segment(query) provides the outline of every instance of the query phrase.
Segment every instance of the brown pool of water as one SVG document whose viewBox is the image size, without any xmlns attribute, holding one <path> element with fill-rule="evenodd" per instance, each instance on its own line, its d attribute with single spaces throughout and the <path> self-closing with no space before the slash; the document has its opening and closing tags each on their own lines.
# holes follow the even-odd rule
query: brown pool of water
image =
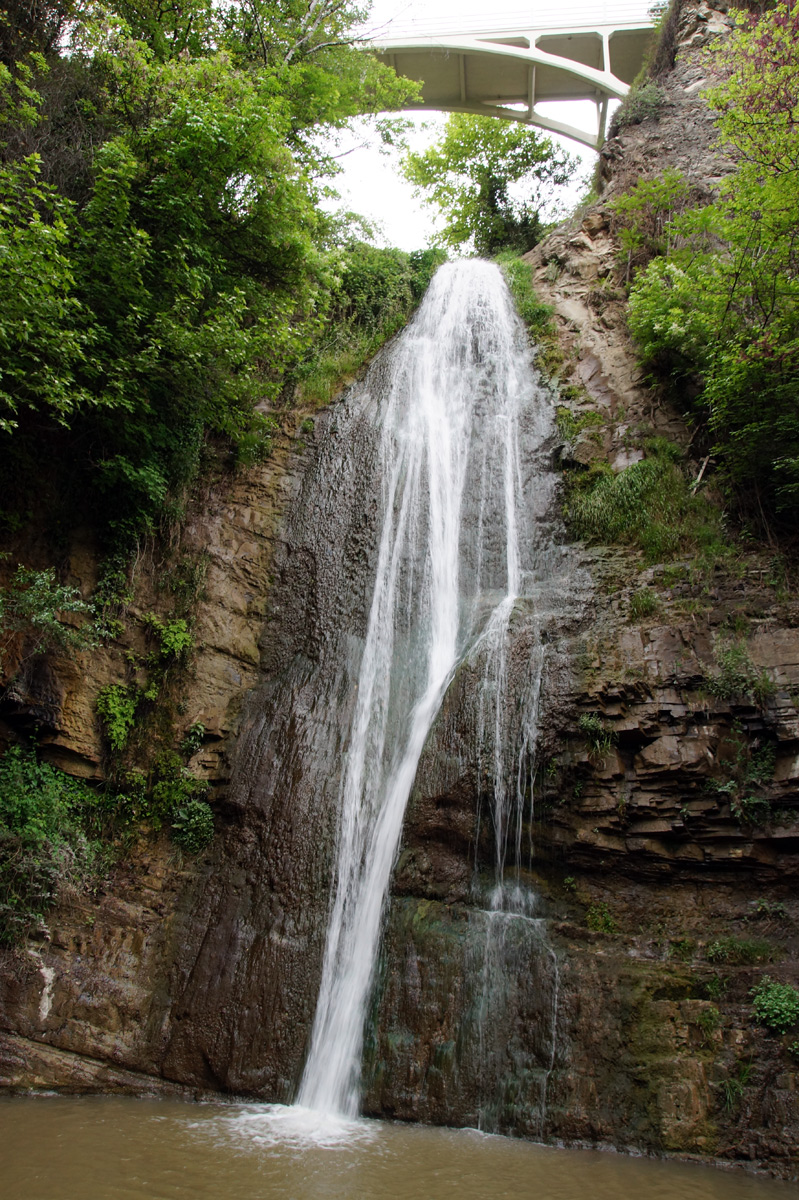
<svg viewBox="0 0 799 1200">
<path fill-rule="evenodd" d="M 466 1131 L 368 1121 L 322 1125 L 315 1115 L 272 1106 L 203 1104 L 110 1097 L 73 1098 L 38 1096 L 0 1099 L 0 1195 L 6 1200 L 405 1200 L 634 1200 L 788 1200 L 798 1194 L 793 1186 L 740 1172 L 591 1151 L 566 1150 Z"/>
</svg>

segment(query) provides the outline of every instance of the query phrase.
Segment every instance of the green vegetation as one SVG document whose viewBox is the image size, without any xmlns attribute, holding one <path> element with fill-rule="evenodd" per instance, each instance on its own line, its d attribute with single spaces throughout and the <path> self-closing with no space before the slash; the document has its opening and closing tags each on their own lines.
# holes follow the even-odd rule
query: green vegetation
<svg viewBox="0 0 799 1200">
<path fill-rule="evenodd" d="M 96 708 L 102 722 L 104 731 L 113 751 L 120 754 L 125 748 L 136 719 L 136 714 L 140 699 L 139 689 L 118 684 L 114 684 L 101 689 L 96 700 Z"/>
<path fill-rule="evenodd" d="M 717 764 L 722 774 L 708 781 L 705 790 L 717 797 L 720 802 L 729 802 L 731 816 L 744 825 L 763 825 L 772 819 L 773 814 L 766 790 L 773 779 L 776 757 L 774 745 L 753 743 L 746 737 L 740 725 L 735 722 L 730 736 L 720 747 Z"/>
<path fill-rule="evenodd" d="M 654 615 L 659 607 L 657 595 L 650 589 L 645 587 L 637 590 L 631 597 L 629 611 L 630 621 L 636 621 L 645 619 Z"/>
<path fill-rule="evenodd" d="M 783 921 L 787 919 L 787 911 L 784 904 L 779 901 L 770 901 L 761 897 L 755 901 L 755 916 L 769 920 Z"/>
<path fill-rule="evenodd" d="M 620 247 L 620 255 L 628 284 L 632 273 L 659 255 L 666 255 L 670 250 L 674 234 L 672 222 L 688 206 L 690 189 L 681 172 L 669 167 L 661 176 L 638 180 L 630 191 L 620 196 L 609 205 L 614 228 Z"/>
<path fill-rule="evenodd" d="M 596 431 L 604 426 L 605 418 L 595 410 L 589 410 L 576 414 L 564 405 L 559 405 L 556 411 L 556 424 L 559 434 L 565 441 L 572 442 L 582 434 L 590 430 Z M 562 389 L 561 395 L 566 390 Z"/>
<path fill-rule="evenodd" d="M 213 837 L 213 815 L 210 807 L 205 801 L 198 799 L 191 799 L 183 806 L 175 810 L 172 819 L 172 836 L 177 845 L 191 853 L 197 854 L 209 845 Z"/>
<path fill-rule="evenodd" d="M 353 43 L 349 29 L 364 15 L 356 3 L 323 0 L 311 6 L 256 0 L 244 6 L 201 0 L 164 8 L 126 3 L 61 5 L 44 0 L 20 23 L 5 15 L 0 47 L 0 286 L 4 307 L 0 338 L 0 445 L 6 476 L 0 519 L 16 527 L 36 505 L 49 504 L 62 526 L 86 521 L 100 528 L 106 550 L 129 548 L 135 539 L 178 518 L 210 443 L 232 461 L 251 461 L 268 452 L 276 423 L 263 410 L 286 396 L 341 293 L 341 282 L 359 258 L 350 223 L 322 211 L 318 202 L 337 168 L 319 133 L 340 130 L 354 114 L 379 114 L 402 105 L 417 89 Z M 42 489 L 40 466 L 43 453 L 54 467 Z M 384 117 L 376 119 L 387 139 L 393 135 Z"/>
<path fill-rule="evenodd" d="M 745 1087 L 749 1084 L 754 1066 L 750 1063 L 740 1064 L 735 1078 L 728 1078 L 722 1081 L 720 1085 L 723 1099 L 723 1106 L 728 1113 L 734 1112 L 740 1105 Z"/>
<path fill-rule="evenodd" d="M 696 943 L 692 938 L 685 936 L 675 939 L 671 939 L 669 945 L 669 954 L 681 961 L 689 961 L 693 958 L 696 948 Z"/>
<path fill-rule="evenodd" d="M 354 242 L 347 249 L 342 272 L 333 291 L 324 328 L 294 372 L 299 396 L 304 403 L 323 403 L 376 352 L 383 343 L 403 326 L 425 292 L 435 270 L 447 257 L 442 250 L 417 251 L 409 254 L 393 249 L 380 249 L 362 242 Z"/>
<path fill-rule="evenodd" d="M 528 330 L 535 349 L 535 364 L 548 377 L 555 375 L 562 366 L 564 360 L 559 337 L 553 319 L 553 308 L 541 302 L 533 287 L 530 267 L 514 251 L 504 251 L 495 256 L 513 298 L 517 311 Z"/>
<path fill-rule="evenodd" d="M 795 987 L 772 980 L 769 976 L 764 976 L 758 985 L 751 990 L 752 1008 L 756 1019 L 774 1032 L 784 1034 L 799 1021 L 799 992 Z"/>
<path fill-rule="evenodd" d="M 775 955 L 776 949 L 771 943 L 762 939 L 744 939 L 731 936 L 726 936 L 715 940 L 708 945 L 706 951 L 706 956 L 709 962 L 733 965 L 752 965 L 759 963 L 772 961 Z"/>
<path fill-rule="evenodd" d="M 591 756 L 601 760 L 609 753 L 615 739 L 612 730 L 608 729 L 601 717 L 595 713 L 583 713 L 578 720 L 578 729 L 585 738 L 588 745 Z"/>
<path fill-rule="evenodd" d="M 613 934 L 617 932 L 618 926 L 609 909 L 607 904 L 603 902 L 591 904 L 587 909 L 585 918 L 587 927 L 594 932 L 600 932 L 608 934 Z"/>
<path fill-rule="evenodd" d="M 193 637 L 185 618 L 175 618 L 163 620 L 153 613 L 144 613 L 141 619 L 144 625 L 152 631 L 158 640 L 160 658 L 165 659 L 184 659 L 193 646 Z"/>
<path fill-rule="evenodd" d="M 713 975 L 703 983 L 704 990 L 708 998 L 714 1000 L 718 1000 L 725 996 L 729 987 L 729 976 Z"/>
<path fill-rule="evenodd" d="M 186 731 L 181 743 L 181 751 L 189 758 L 198 751 L 202 745 L 206 730 L 204 725 L 200 722 L 194 722 Z"/>
<path fill-rule="evenodd" d="M 557 150 L 551 140 L 517 123 L 498 121 L 495 117 L 451 114 L 439 143 L 420 153 L 409 152 L 404 159 L 404 174 L 426 197 L 426 201 L 437 206 L 445 221 L 440 237 L 442 244 L 454 248 L 467 247 L 482 256 L 491 256 L 504 249 L 524 253 L 539 241 L 545 231 L 541 213 L 556 187 L 565 184 L 573 175 L 578 161 Z M 514 201 L 509 191 L 512 184 L 521 184 L 530 200 Z"/>
<path fill-rule="evenodd" d="M 98 790 L 39 760 L 33 748 L 12 746 L 0 760 L 0 945 L 16 945 L 43 923 L 51 906 L 70 891 L 83 891 L 96 885 L 143 825 L 157 831 L 168 822 L 174 843 L 192 855 L 208 847 L 214 832 L 213 813 L 206 799 L 207 786 L 186 770 L 178 754 L 167 752 L 158 755 L 150 775 L 136 768 L 119 768 L 110 782 Z"/>
<path fill-rule="evenodd" d="M 710 94 L 723 144 L 731 150 L 738 165 L 722 186 L 720 198 L 710 205 L 665 215 L 665 227 L 651 252 L 659 255 L 634 279 L 630 300 L 630 328 L 640 348 L 642 363 L 677 396 L 696 395 L 691 409 L 704 428 L 719 481 L 747 518 L 764 530 L 793 534 L 799 512 L 799 420 L 795 403 L 799 377 L 799 275 L 795 267 L 799 198 L 799 8 L 782 0 L 763 14 L 738 13 L 738 31 L 716 50 L 713 68 L 723 79 Z M 662 184 L 667 192 L 684 200 L 685 191 L 674 178 Z"/>
<path fill-rule="evenodd" d="M 697 1015 L 695 1022 L 701 1033 L 702 1041 L 704 1045 L 710 1045 L 713 1043 L 715 1034 L 722 1024 L 722 1019 L 720 1011 L 715 1006 L 711 1005 L 701 1010 Z"/>
<path fill-rule="evenodd" d="M 8 586 L 0 589 L 0 669 L 15 639 L 19 639 L 22 653 L 27 657 L 57 649 L 89 649 L 99 644 L 102 627 L 96 620 L 96 611 L 93 605 L 83 600 L 78 588 L 58 583 L 54 569 L 35 571 L 19 565 Z M 70 624 L 65 618 L 70 618 L 80 623 Z"/>
<path fill-rule="evenodd" d="M 646 457 L 617 473 L 605 463 L 597 463 L 587 470 L 570 470 L 566 480 L 566 516 L 574 536 L 591 543 L 617 543 L 628 544 L 640 549 L 647 563 L 659 563 L 691 552 L 712 561 L 725 555 L 727 550 L 718 512 L 706 499 L 693 491 L 685 471 L 682 453 L 678 447 L 662 438 L 650 438 L 645 443 Z"/>
<path fill-rule="evenodd" d="M 610 137 L 616 136 L 622 128 L 659 116 L 665 97 L 657 82 L 658 78 L 673 66 L 676 54 L 678 30 L 681 6 L 679 0 L 657 0 L 649 7 L 649 15 L 656 21 L 641 69 L 632 84 L 629 93 L 613 117 L 608 132 Z"/>
<path fill-rule="evenodd" d="M 107 867 L 110 853 L 95 836 L 98 820 L 98 796 L 90 787 L 37 760 L 34 750 L 17 746 L 10 749 L 0 761 L 0 945 L 15 944 L 40 925 L 53 901 L 68 888 L 80 890 L 92 884 Z"/>
<path fill-rule="evenodd" d="M 647 80 L 631 89 L 624 102 L 614 114 L 608 132 L 611 137 L 616 136 L 621 129 L 631 125 L 640 124 L 647 120 L 658 118 L 664 102 L 663 89 L 653 80 Z"/>
<path fill-rule="evenodd" d="M 745 646 L 737 642 L 728 642 L 717 647 L 716 654 L 719 671 L 708 679 L 707 686 L 711 693 L 720 699 L 729 701 L 749 697 L 753 699 L 761 706 L 774 694 L 775 688 L 774 682 L 765 670 L 758 671 L 753 664 Z M 761 777 L 768 766 L 766 760 L 758 760 L 759 766 L 752 765 L 757 773 L 752 776 L 752 780 L 758 782 L 764 781 Z M 773 774 L 773 750 L 768 778 Z"/>
</svg>

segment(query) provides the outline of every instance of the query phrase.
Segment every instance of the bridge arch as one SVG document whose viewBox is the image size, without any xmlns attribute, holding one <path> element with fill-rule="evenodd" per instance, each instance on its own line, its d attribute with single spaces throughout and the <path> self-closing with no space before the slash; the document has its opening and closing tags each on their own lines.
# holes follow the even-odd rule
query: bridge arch
<svg viewBox="0 0 799 1200">
<path fill-rule="evenodd" d="M 642 64 L 653 23 L 640 21 L 608 24 L 528 27 L 454 34 L 376 38 L 371 45 L 381 58 L 399 73 L 422 83 L 422 98 L 415 109 L 494 115 L 527 124 L 568 137 L 596 150 L 603 142 L 609 100 L 623 99 Z M 537 110 L 538 104 L 560 100 L 592 100 L 597 106 L 597 133 L 585 131 Z"/>
</svg>

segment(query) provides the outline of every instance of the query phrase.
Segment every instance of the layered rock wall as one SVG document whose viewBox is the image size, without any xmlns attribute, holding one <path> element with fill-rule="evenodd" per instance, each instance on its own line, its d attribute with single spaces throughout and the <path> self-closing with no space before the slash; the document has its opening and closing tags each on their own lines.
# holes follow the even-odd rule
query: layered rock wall
<svg viewBox="0 0 799 1200">
<path fill-rule="evenodd" d="M 799 764 L 799 614 L 769 553 L 742 553 L 736 566 L 699 579 L 689 563 L 649 569 L 632 552 L 567 547 L 553 512 L 554 547 L 541 597 L 546 656 L 537 764 L 525 837 L 535 850 L 522 867 L 540 906 L 518 928 L 484 912 L 476 885 L 489 862 L 478 775 L 463 748 L 471 735 L 468 671 L 456 680 L 425 751 L 407 815 L 368 1037 L 364 1077 L 366 1110 L 408 1119 L 476 1125 L 528 1136 L 746 1161 L 792 1176 L 799 1139 L 794 1051 L 753 1021 L 748 992 L 763 973 L 797 983 Z M 362 520 L 339 529 L 329 511 L 308 515 L 313 531 L 300 538 L 291 518 L 335 428 L 335 406 L 307 449 L 286 440 L 269 463 L 238 477 L 219 478 L 193 507 L 184 538 L 187 553 L 207 556 L 205 595 L 198 608 L 199 650 L 180 694 L 185 723 L 203 722 L 207 737 L 193 763 L 215 786 L 218 837 L 200 861 L 177 860 L 164 835 L 141 839 L 97 898 L 73 897 L 21 954 L 6 955 L 0 989 L 0 1076 L 7 1088 L 195 1092 L 222 1090 L 286 1101 L 293 1094 L 315 999 L 335 815 L 303 786 L 301 753 L 324 754 L 334 781 L 344 745 L 313 746 L 314 706 L 324 691 L 314 672 L 328 625 L 319 603 L 336 571 L 345 575 L 356 628 L 375 539 L 368 496 L 362 497 Z M 619 471 L 636 458 L 635 429 L 642 425 L 692 448 L 681 418 L 643 384 L 626 329 L 608 198 L 641 175 L 675 164 L 707 195 L 731 165 L 712 147 L 712 122 L 700 96 L 709 74 L 703 50 L 730 25 L 726 12 L 703 3 L 682 5 L 677 67 L 660 81 L 662 101 L 658 116 L 622 128 L 602 152 L 603 198 L 529 256 L 537 289 L 555 307 L 575 412 L 597 408 L 606 418 L 601 437 L 564 451 L 583 463 L 600 453 Z M 12 732 L 38 721 L 54 762 L 89 779 L 102 776 L 104 749 L 92 708 L 98 689 L 124 675 L 124 653 L 144 646 L 134 626 L 127 643 L 74 663 L 56 659 L 21 679 L 3 714 Z M 134 613 L 158 608 L 158 567 L 145 557 L 139 568 Z M 69 577 L 89 590 L 96 570 L 91 547 L 74 546 Z M 300 731 L 281 726 L 288 666 L 305 724 Z M 269 757 L 276 737 L 296 739 L 297 756 Z M 649 617 L 637 616 L 642 588 L 657 595 Z M 740 647 L 737 676 L 725 668 L 725 647 Z M 521 652 L 511 668 L 523 688 L 526 663 Z M 347 670 L 325 687 L 351 687 Z M 266 767 L 255 780 L 250 766 L 256 753 Z M 367 453 L 356 438 L 349 455 Z"/>
</svg>

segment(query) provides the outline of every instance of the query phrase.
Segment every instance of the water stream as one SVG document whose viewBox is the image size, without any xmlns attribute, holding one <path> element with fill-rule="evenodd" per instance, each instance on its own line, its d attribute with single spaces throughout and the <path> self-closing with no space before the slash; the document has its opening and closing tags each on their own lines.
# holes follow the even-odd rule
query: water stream
<svg viewBox="0 0 799 1200">
<path fill-rule="evenodd" d="M 480 714 L 481 789 L 491 796 L 497 867 L 489 905 L 504 917 L 529 911 L 530 901 L 517 880 L 508 887 L 505 866 L 520 863 L 527 762 L 533 749 L 542 655 L 531 655 L 525 693 L 508 705 L 506 656 L 510 630 L 519 601 L 530 600 L 524 552 L 532 542 L 520 453 L 520 425 L 533 414 L 540 440 L 549 430 L 552 415 L 533 379 L 524 333 L 498 268 L 485 262 L 450 264 L 439 270 L 414 321 L 394 346 L 380 415 L 379 460 L 382 479 L 382 530 L 351 735 L 340 793 L 337 865 L 320 990 L 310 1048 L 297 1100 L 300 1107 L 353 1117 L 358 1110 L 364 1020 L 372 986 L 386 898 L 406 808 L 422 751 L 453 675 L 462 662 L 483 663 Z"/>
</svg>

